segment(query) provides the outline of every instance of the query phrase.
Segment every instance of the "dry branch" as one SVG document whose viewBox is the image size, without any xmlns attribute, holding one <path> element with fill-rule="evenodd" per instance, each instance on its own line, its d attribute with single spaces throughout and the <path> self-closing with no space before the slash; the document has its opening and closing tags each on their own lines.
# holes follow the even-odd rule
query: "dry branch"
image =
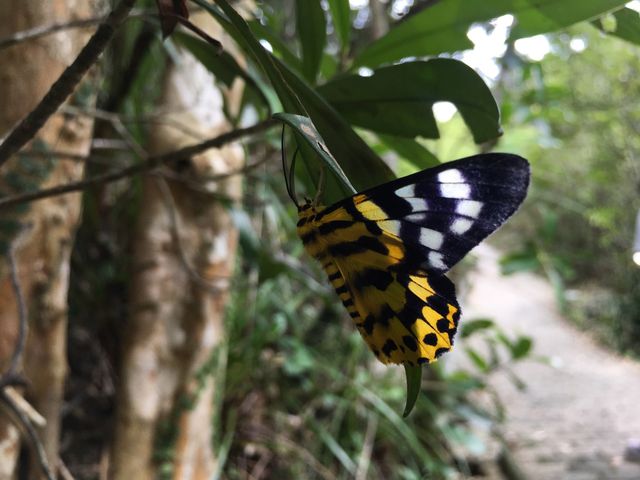
<svg viewBox="0 0 640 480">
<path fill-rule="evenodd" d="M 60 106 L 71 94 L 92 65 L 94 65 L 100 55 L 106 47 L 118 26 L 127 18 L 135 0 L 122 0 L 120 4 L 111 12 L 107 18 L 98 28 L 94 34 L 78 55 L 75 60 L 62 74 L 51 87 L 39 104 L 15 127 L 0 146 L 0 166 L 7 162 L 11 156 L 19 151 L 27 142 L 31 140 L 44 124 L 57 110 Z"/>
<path fill-rule="evenodd" d="M 163 155 L 152 156 L 140 163 L 112 172 L 75 182 L 29 193 L 7 197 L 0 199 L 0 209 L 20 204 L 82 190 L 92 186 L 116 181 L 146 172 L 167 164 L 183 159 L 212 148 L 218 148 L 239 138 L 261 132 L 276 124 L 276 120 L 268 119 L 253 126 L 234 130 L 197 144 L 192 145 Z"/>
</svg>

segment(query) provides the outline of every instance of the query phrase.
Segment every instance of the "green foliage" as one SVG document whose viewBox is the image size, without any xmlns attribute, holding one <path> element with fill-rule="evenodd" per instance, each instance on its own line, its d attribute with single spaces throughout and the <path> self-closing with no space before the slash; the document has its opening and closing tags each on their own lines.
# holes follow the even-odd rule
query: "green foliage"
<svg viewBox="0 0 640 480">
<path fill-rule="evenodd" d="M 640 45 L 640 14 L 636 11 L 629 8 L 622 8 L 622 9 L 593 21 L 594 26 L 609 35 L 615 36 L 637 45 Z"/>
<path fill-rule="evenodd" d="M 533 162 L 533 182 L 525 215 L 521 217 L 521 231 L 528 239 L 523 249 L 503 260 L 503 268 L 510 270 L 534 269 L 545 272 L 555 287 L 561 305 L 584 326 L 624 351 L 639 352 L 640 313 L 637 287 L 638 271 L 630 259 L 635 217 L 640 206 L 637 152 L 640 148 L 637 132 L 640 116 L 631 99 L 640 95 L 638 52 L 613 36 L 607 38 L 594 29 L 586 26 L 567 35 L 552 37 L 554 51 L 539 64 L 523 64 L 513 74 L 506 100 L 514 107 L 508 132 L 536 130 L 537 144 L 531 143 L 526 154 Z M 583 52 L 575 52 L 570 47 L 570 40 L 577 37 L 588 45 Z M 588 293 L 572 290 L 565 296 L 566 288 L 581 289 Z"/>
<path fill-rule="evenodd" d="M 463 348 L 471 366 L 451 373 L 439 365 L 429 369 L 423 383 L 425 395 L 418 395 L 414 414 L 405 421 L 397 414 L 402 392 L 390 368 L 383 373 L 366 368 L 367 350 L 351 327 L 335 320 L 340 316 L 328 287 L 298 257 L 303 253 L 294 236 L 291 205 L 285 207 L 271 180 L 265 180 L 264 211 L 259 216 L 262 232 L 251 232 L 256 211 L 238 218 L 242 226 L 243 263 L 228 317 L 229 368 L 225 387 L 225 407 L 220 422 L 228 430 L 217 442 L 229 463 L 228 478 L 240 478 L 243 465 L 262 458 L 258 450 L 249 451 L 241 445 L 265 449 L 270 457 L 270 476 L 294 477 L 355 475 L 368 441 L 359 426 L 373 422 L 377 462 L 372 477 L 418 478 L 427 473 L 434 478 L 445 478 L 455 469 L 454 444 L 476 452 L 480 444 L 467 427 L 473 418 L 500 418 L 502 408 L 489 413 L 469 401 L 471 393 L 487 390 L 486 376 L 528 356 L 533 346 L 530 337 L 509 338 L 488 319 L 477 319 L 462 336 L 482 339 Z M 218 0 L 215 5 L 195 0 L 221 23 L 264 75 L 257 82 L 269 98 L 277 97 L 284 113 L 277 116 L 294 127 L 296 144 L 305 167 L 296 171 L 307 193 L 313 196 L 324 164 L 334 174 L 325 190 L 324 201 L 332 202 L 349 193 L 342 173 L 359 189 L 389 180 L 393 174 L 373 151 L 405 156 L 413 167 L 438 162 L 418 137 L 437 137 L 439 133 L 431 109 L 435 101 L 451 101 L 457 105 L 476 143 L 492 140 L 501 133 L 495 101 L 478 75 L 455 59 L 411 60 L 399 65 L 379 67 L 387 61 L 451 51 L 471 45 L 465 35 L 470 24 L 511 12 L 519 19 L 513 38 L 558 28 L 621 5 L 622 1 L 566 1 L 542 5 L 524 0 L 507 5 L 499 0 L 471 6 L 457 1 L 440 2 L 392 28 L 389 33 L 360 52 L 347 50 L 345 20 L 349 15 L 348 2 L 329 2 L 325 13 L 318 2 L 298 2 L 294 19 L 277 12 L 277 6 L 264 6 L 259 21 L 246 23 L 225 0 Z M 544 249 L 554 240 L 555 228 L 544 226 L 542 246 L 535 245 L 532 265 L 545 268 Z M 375 68 L 373 76 L 363 77 L 351 73 L 359 64 Z M 328 20 L 336 27 L 335 37 L 316 34 Z M 332 48 L 342 52 L 337 62 L 330 61 L 327 54 Z M 415 393 L 416 377 L 409 371 L 409 393 Z M 351 124 L 367 129 L 361 137 L 351 128 Z M 300 119 L 307 117 L 312 121 L 306 130 Z M 266 40 L 274 53 L 267 51 L 259 41 Z M 292 22 L 298 28 L 295 36 L 290 35 Z"/>
<path fill-rule="evenodd" d="M 457 472 L 470 475 L 467 458 L 481 453 L 483 445 L 471 425 L 498 421 L 505 412 L 487 383 L 487 376 L 531 355 L 532 343 L 528 337 L 509 338 L 488 319 L 464 319 L 456 352 L 469 362 L 453 370 L 442 361 L 426 369 L 411 417 L 401 418 L 404 391 L 399 368 L 380 369 L 339 304 L 321 272 L 307 258 L 295 233 L 295 209 L 284 193 L 282 173 L 275 160 L 256 173 L 247 173 L 245 205 L 232 214 L 241 233 L 241 252 L 227 317 L 227 340 L 216 358 L 198 374 L 198 382 L 215 373 L 222 410 L 214 419 L 219 466 L 217 478 L 246 478 L 254 466 L 267 469 L 270 478 L 349 478 L 373 458 L 367 478 L 449 478 Z M 425 60 L 420 56 L 452 51 L 470 46 L 466 33 L 470 24 L 513 12 L 519 21 L 514 36 L 542 32 L 595 16 L 624 2 L 587 0 L 488 2 L 441 1 L 391 28 L 388 34 L 373 43 L 350 25 L 351 12 L 348 0 L 297 1 L 297 11 L 282 10 L 283 1 L 263 2 L 257 20 L 245 22 L 226 1 L 197 0 L 233 37 L 250 62 L 246 69 L 225 55 L 215 58 L 201 41 L 177 34 L 176 43 L 189 49 L 225 85 L 240 76 L 251 85 L 244 104 L 262 119 L 272 109 L 298 130 L 294 137 L 305 167 L 296 170 L 304 193 L 313 197 L 323 165 L 330 174 L 324 200 L 332 202 L 351 192 L 339 179 L 342 171 L 358 190 L 387 181 L 395 175 L 378 154 L 387 156 L 404 173 L 436 164 L 441 149 L 420 139 L 441 135 L 458 150 L 460 141 L 436 127 L 431 108 L 435 101 L 447 100 L 456 103 L 475 142 L 491 140 L 500 133 L 497 105 L 481 78 L 456 59 Z M 541 148 L 530 155 L 537 159 L 537 171 L 550 173 L 537 182 L 533 203 L 548 206 L 530 214 L 534 220 L 522 229 L 536 239 L 507 263 L 509 269 L 526 268 L 554 271 L 566 281 L 565 264 L 580 272 L 611 271 L 605 255 L 593 256 L 595 242 L 624 243 L 624 214 L 616 207 L 628 204 L 631 166 L 612 170 L 612 159 L 633 159 L 631 147 L 618 156 L 609 155 L 610 141 L 623 138 L 600 111 L 567 108 L 566 95 L 597 102 L 611 78 L 589 70 L 562 74 L 560 67 L 576 58 L 563 48 L 550 75 L 537 65 L 521 64 L 520 98 L 507 95 L 505 112 L 530 135 L 533 122 L 544 122 L 550 132 L 541 139 L 572 138 L 571 145 L 542 158 Z M 86 194 L 84 221 L 75 252 L 70 305 L 72 317 L 96 311 L 96 317 L 80 317 L 95 330 L 119 325 L 126 312 L 128 242 L 138 206 L 138 184 L 134 182 L 106 206 L 97 194 Z M 116 93 L 122 83 L 129 89 L 116 110 L 141 119 L 153 109 L 165 61 L 173 46 L 135 49 L 142 23 L 132 24 L 139 34 L 124 35 L 115 64 L 138 64 L 138 70 L 129 78 L 120 67 L 106 90 Z M 176 413 L 158 435 L 157 459 L 163 466 L 163 474 L 171 475 Z M 639 309 L 637 274 L 629 274 L 619 288 L 636 284 L 618 304 L 618 311 Z M 637 59 L 628 57 L 624 81 L 634 96 Z M 583 120 L 602 128 L 598 140 L 582 138 Z M 615 109 L 635 122 L 636 114 L 628 101 Z M 373 77 L 363 78 L 353 73 L 360 64 L 375 69 Z M 134 138 L 143 141 L 147 129 L 142 121 L 133 126 Z M 604 184 L 625 185 L 614 201 Z M 310 119 L 315 130 L 304 131 L 300 118 Z M 486 394 L 495 400 L 487 407 L 476 399 Z M 327 152 L 314 141 L 314 131 L 326 142 Z M 276 135 L 265 137 L 265 145 L 277 145 Z M 387 67 L 382 64 L 404 58 L 406 63 Z M 573 183 L 560 186 L 551 182 L 559 177 Z M 598 64 L 605 68 L 611 59 L 603 55 Z M 596 89 L 577 82 L 596 80 Z M 386 115 L 367 116 L 373 107 Z M 189 407 L 189 402 L 180 402 L 175 412 Z M 334 26 L 324 37 L 321 25 Z M 592 242 L 593 231 L 606 234 Z M 268 41 L 273 53 L 265 49 L 260 41 Z M 368 131 L 354 131 L 352 123 Z M 568 237 L 573 242 L 557 248 Z M 523 381 L 511 376 L 518 388 Z M 413 104 L 408 92 L 420 101 Z M 346 107 L 349 98 L 359 101 Z"/>
<path fill-rule="evenodd" d="M 477 143 L 494 139 L 500 135 L 499 112 L 489 88 L 475 71 L 461 62 L 453 59 L 438 58 L 427 61 L 413 61 L 376 69 L 371 76 L 343 75 L 323 85 L 318 91 L 351 123 L 379 133 L 411 138 L 419 136 L 426 138 L 438 138 L 439 134 L 432 109 L 434 102 L 447 101 L 455 104 Z"/>
<path fill-rule="evenodd" d="M 491 0 L 480 2 L 469 2 L 465 0 L 451 0 L 437 3 L 401 23 L 384 36 L 369 45 L 355 60 L 356 65 L 374 66 L 408 57 L 418 57 L 468 49 L 474 47 L 465 34 L 473 22 L 485 22 L 500 15 L 511 14 L 515 16 L 518 24 L 511 35 L 512 39 L 526 37 L 553 31 L 590 18 L 626 3 L 619 0 L 562 0 L 545 3 L 527 0 L 508 1 L 500 0 Z"/>
<path fill-rule="evenodd" d="M 328 0 L 329 7 L 334 27 L 336 31 L 340 46 L 340 50 L 344 52 L 348 49 L 351 29 L 351 11 L 349 3 L 349 0 Z"/>
<path fill-rule="evenodd" d="M 226 320 L 227 377 L 217 389 L 224 392 L 224 408 L 217 423 L 222 430 L 216 444 L 227 462 L 219 468 L 225 479 L 242 478 L 248 468 L 269 458 L 266 475 L 271 478 L 344 478 L 355 475 L 364 460 L 372 461 L 366 478 L 449 478 L 457 472 L 469 473 L 467 459 L 483 453 L 484 443 L 474 425 L 496 421 L 504 415 L 503 408 L 497 398 L 488 403 L 477 401 L 477 394 L 495 397 L 486 381 L 486 375 L 506 369 L 529 353 L 531 342 L 527 337 L 509 338 L 488 319 L 464 320 L 457 352 L 476 359 L 470 366 L 453 369 L 441 361 L 425 370 L 421 389 L 416 391 L 415 409 L 406 420 L 401 417 L 404 389 L 400 379 L 401 367 L 380 369 L 339 304 L 317 265 L 308 263 L 295 233 L 293 209 L 280 184 L 268 173 L 262 188 L 248 190 L 249 199 L 258 193 L 262 207 L 250 214 L 258 223 L 243 222 L 243 230 L 261 229 L 252 233 L 245 231 L 242 236 L 261 239 L 261 249 L 243 249 Z M 370 460 L 362 457 L 369 446 L 373 447 Z M 264 260 L 265 254 L 274 257 L 270 263 Z M 276 263 L 280 266 L 276 271 L 270 267 Z"/>
<path fill-rule="evenodd" d="M 534 224 L 538 226 L 533 235 L 528 238 L 521 249 L 505 255 L 500 261 L 502 273 L 507 275 L 523 271 L 534 271 L 546 275 L 554 289 L 557 303 L 564 312 L 567 306 L 566 295 L 566 282 L 575 276 L 569 260 L 562 252 L 555 253 L 559 238 L 558 227 L 558 216 L 555 211 L 540 207 L 539 216 L 535 217 Z"/>
</svg>

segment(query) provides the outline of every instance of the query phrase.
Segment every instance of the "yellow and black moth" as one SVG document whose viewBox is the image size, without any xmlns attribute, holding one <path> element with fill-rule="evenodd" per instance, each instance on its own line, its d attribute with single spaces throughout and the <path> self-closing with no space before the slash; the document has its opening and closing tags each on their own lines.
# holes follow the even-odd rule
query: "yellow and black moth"
<svg viewBox="0 0 640 480">
<path fill-rule="evenodd" d="M 334 288 L 362 336 L 380 362 L 413 366 L 429 363 L 451 348 L 458 325 L 460 311 L 453 284 L 444 274 L 482 240 L 497 229 L 514 213 L 525 198 L 529 182 L 529 163 L 524 159 L 512 154 L 490 153 L 477 155 L 443 164 L 375 187 L 342 200 L 328 207 L 307 200 L 305 204 L 298 206 L 299 216 L 297 231 L 308 253 L 320 262 Z"/>
</svg>

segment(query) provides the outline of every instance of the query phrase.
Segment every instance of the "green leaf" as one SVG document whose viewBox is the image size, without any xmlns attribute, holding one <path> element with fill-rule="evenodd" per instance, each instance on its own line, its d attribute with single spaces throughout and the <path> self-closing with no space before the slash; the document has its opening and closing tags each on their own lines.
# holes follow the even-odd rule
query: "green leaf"
<svg viewBox="0 0 640 480">
<path fill-rule="evenodd" d="M 351 26 L 351 13 L 349 0 L 328 0 L 329 7 L 336 32 L 341 46 L 341 50 L 344 51 L 348 49 L 349 45 Z"/>
<path fill-rule="evenodd" d="M 395 136 L 378 134 L 379 140 L 387 147 L 395 152 L 414 166 L 417 170 L 421 170 L 437 166 L 441 163 L 436 156 L 416 140 Z"/>
<path fill-rule="evenodd" d="M 527 356 L 530 352 L 532 348 L 533 343 L 531 338 L 526 336 L 519 336 L 516 342 L 512 343 L 511 349 L 511 353 L 514 360 L 518 360 L 523 358 Z"/>
<path fill-rule="evenodd" d="M 353 193 L 357 192 L 336 161 L 326 147 L 322 138 L 309 118 L 299 115 L 282 113 L 278 113 L 273 116 L 282 121 L 297 131 L 301 137 L 325 163 L 333 172 L 336 177 Z"/>
<path fill-rule="evenodd" d="M 219 8 L 208 3 L 204 0 L 193 0 L 199 5 L 213 15 L 221 25 L 247 53 L 253 56 L 255 60 L 262 68 L 272 84 L 285 109 L 292 113 L 304 114 L 304 108 L 294 93 L 282 79 L 275 65 L 275 58 L 265 50 L 253 34 L 248 25 L 232 7 L 224 0 L 216 0 Z"/>
<path fill-rule="evenodd" d="M 303 374 L 308 371 L 313 369 L 315 364 L 313 356 L 306 345 L 296 340 L 288 339 L 289 341 L 285 342 L 287 353 L 286 360 L 283 366 L 283 370 L 288 374 L 294 376 L 298 376 Z"/>
<path fill-rule="evenodd" d="M 359 190 L 388 181 L 395 177 L 389 168 L 352 129 L 349 125 L 314 89 L 287 66 L 264 49 L 252 33 L 247 24 L 225 0 L 215 0 L 220 8 L 215 7 L 202 0 L 193 0 L 212 14 L 240 45 L 262 68 L 269 79 L 286 112 L 309 117 L 325 142 L 330 152 Z M 314 159 L 307 157 L 301 146 L 303 159 L 309 172 L 316 176 L 311 179 L 317 183 L 318 168 L 314 168 Z M 341 197 L 333 198 L 325 196 L 325 200 L 335 201 L 351 192 L 342 192 Z M 336 197 L 337 193 L 330 190 Z"/>
<path fill-rule="evenodd" d="M 534 271 L 542 267 L 536 251 L 534 248 L 528 248 L 522 251 L 509 254 L 502 257 L 499 262 L 500 263 L 501 273 L 504 275 L 508 275 L 519 272 Z"/>
<path fill-rule="evenodd" d="M 357 466 L 348 454 L 340 444 L 340 443 L 321 423 L 311 419 L 310 421 L 318 435 L 323 442 L 336 459 L 337 459 L 348 472 L 355 476 Z"/>
<path fill-rule="evenodd" d="M 470 336 L 476 332 L 494 327 L 494 322 L 490 319 L 476 319 L 474 320 L 466 321 L 463 323 L 460 335 L 461 338 L 465 338 Z"/>
<path fill-rule="evenodd" d="M 208 43 L 192 35 L 177 30 L 172 36 L 171 39 L 189 51 L 208 70 L 215 75 L 218 80 L 224 83 L 227 87 L 231 86 L 233 82 L 237 77 L 242 75 L 242 69 L 231 55 L 227 51 L 218 52 Z"/>
<path fill-rule="evenodd" d="M 403 417 L 406 417 L 410 414 L 414 407 L 420 391 L 422 374 L 422 368 L 420 365 L 411 367 L 413 366 L 404 365 L 407 384 L 407 392 L 406 405 L 403 413 Z"/>
<path fill-rule="evenodd" d="M 281 76 L 302 101 L 307 112 L 313 123 L 324 140 L 330 152 L 338 162 L 348 177 L 353 183 L 358 191 L 389 181 L 395 178 L 391 170 L 353 130 L 349 124 L 329 103 L 302 79 L 281 62 L 277 62 Z"/>
<path fill-rule="evenodd" d="M 465 350 L 467 354 L 474 364 L 480 371 L 485 372 L 489 371 L 489 366 L 482 356 L 473 349 L 468 346 Z"/>
<path fill-rule="evenodd" d="M 562 29 L 580 21 L 589 20 L 623 5 L 628 1 L 614 0 L 559 0 L 551 2 L 541 2 L 533 0 L 529 0 L 527 6 L 519 9 L 516 15 L 516 24 L 510 35 L 512 40 L 554 31 Z"/>
<path fill-rule="evenodd" d="M 512 32 L 512 39 L 544 33 L 563 28 L 579 21 L 590 19 L 626 3 L 620 0 L 557 0 L 553 1 L 525 0 L 485 0 L 481 2 L 472 2 L 468 0 L 448 0 L 438 2 L 395 26 L 387 34 L 368 46 L 354 61 L 355 66 L 375 66 L 409 57 L 420 57 L 473 48 L 472 44 L 466 35 L 470 25 L 476 22 L 483 22 L 505 14 L 513 14 L 516 18 L 516 26 Z"/>
<path fill-rule="evenodd" d="M 281 274 L 287 272 L 291 273 L 292 267 L 275 258 L 272 250 L 264 245 L 259 239 L 246 212 L 241 210 L 234 209 L 230 211 L 232 220 L 239 232 L 239 241 L 245 257 L 258 267 L 261 281 L 265 281 L 271 278 L 275 278 Z"/>
<path fill-rule="evenodd" d="M 319 69 L 326 41 L 326 21 L 325 14 L 322 8 L 320 0 L 296 0 L 296 22 L 297 34 L 300 40 L 302 48 L 302 63 L 304 76 L 310 83 L 314 83 Z"/>
<path fill-rule="evenodd" d="M 439 134 L 432 108 L 433 104 L 440 101 L 448 101 L 455 105 L 478 143 L 493 139 L 501 135 L 498 107 L 489 89 L 479 75 L 464 63 L 451 59 L 439 58 L 426 61 L 410 62 L 379 68 L 370 76 L 350 75 L 341 77 L 322 86 L 318 90 L 335 108 L 354 124 L 381 133 L 412 138 L 419 136 L 438 139 Z"/>
<path fill-rule="evenodd" d="M 601 18 L 592 22 L 599 30 L 609 35 L 615 36 L 636 45 L 640 45 L 640 15 L 637 11 L 627 8 L 623 8 L 610 15 L 613 24 L 613 28 L 607 28 L 607 23 L 605 18 Z"/>
</svg>

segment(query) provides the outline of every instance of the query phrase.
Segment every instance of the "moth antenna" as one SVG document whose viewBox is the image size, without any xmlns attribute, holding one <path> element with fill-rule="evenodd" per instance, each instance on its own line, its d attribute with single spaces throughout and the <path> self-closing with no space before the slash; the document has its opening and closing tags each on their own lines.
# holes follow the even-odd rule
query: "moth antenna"
<svg viewBox="0 0 640 480">
<path fill-rule="evenodd" d="M 314 198 L 314 205 L 317 205 L 320 197 L 323 192 L 325 178 L 325 174 L 324 165 L 321 164 L 320 172 L 318 182 L 316 194 Z"/>
<path fill-rule="evenodd" d="M 282 128 L 281 138 L 282 166 L 286 189 L 289 196 L 298 209 L 299 205 L 297 201 L 295 196 L 295 192 L 293 182 L 293 171 L 294 173 L 296 155 L 298 150 L 294 153 L 291 166 L 289 170 L 289 175 L 287 175 L 286 160 L 286 153 L 285 130 L 285 124 Z"/>
<path fill-rule="evenodd" d="M 289 172 L 289 182 L 292 196 L 294 197 L 294 204 L 295 202 L 298 207 L 298 203 L 295 199 L 297 196 L 296 197 L 295 184 L 295 167 L 297 156 L 299 152 L 299 148 L 296 148 L 296 149 L 292 158 L 292 161 Z"/>
</svg>

